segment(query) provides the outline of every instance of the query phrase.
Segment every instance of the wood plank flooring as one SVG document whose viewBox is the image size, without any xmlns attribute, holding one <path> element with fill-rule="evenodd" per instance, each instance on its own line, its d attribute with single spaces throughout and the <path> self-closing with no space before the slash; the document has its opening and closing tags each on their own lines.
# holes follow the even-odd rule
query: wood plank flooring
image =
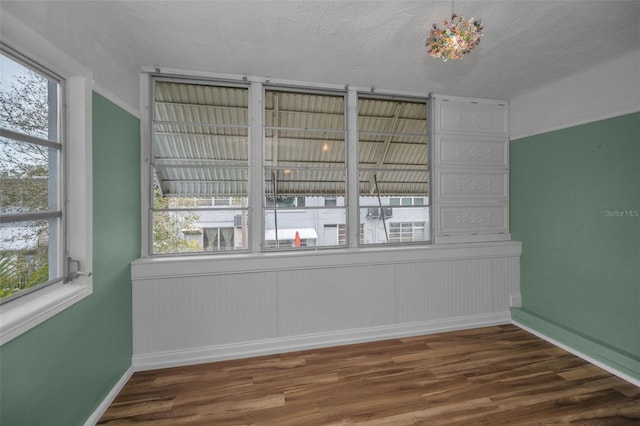
<svg viewBox="0 0 640 426">
<path fill-rule="evenodd" d="M 512 325 L 499 326 L 275 355 L 135 373 L 97 424 L 114 425 L 135 423 L 153 425 L 427 425 L 518 425 L 551 424 L 606 425 L 640 424 L 640 388 L 610 374 Z"/>
</svg>

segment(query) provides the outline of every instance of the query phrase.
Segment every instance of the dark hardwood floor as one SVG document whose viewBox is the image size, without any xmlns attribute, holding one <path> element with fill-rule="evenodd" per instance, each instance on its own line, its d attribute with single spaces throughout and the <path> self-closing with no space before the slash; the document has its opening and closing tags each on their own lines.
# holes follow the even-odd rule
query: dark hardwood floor
<svg viewBox="0 0 640 426">
<path fill-rule="evenodd" d="M 578 358 L 512 325 L 499 326 L 275 355 L 135 373 L 98 423 L 112 425 L 138 423 L 152 425 L 417 425 L 528 425 L 551 424 L 602 425 L 640 424 L 640 388 Z"/>
</svg>

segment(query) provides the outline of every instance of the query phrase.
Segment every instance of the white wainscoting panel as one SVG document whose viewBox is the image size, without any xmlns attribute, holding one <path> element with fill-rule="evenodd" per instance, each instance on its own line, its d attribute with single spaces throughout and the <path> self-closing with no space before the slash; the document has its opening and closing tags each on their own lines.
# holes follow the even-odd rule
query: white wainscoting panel
<svg viewBox="0 0 640 426">
<path fill-rule="evenodd" d="M 519 259 L 515 263 L 513 258 L 492 258 L 490 259 L 473 259 L 443 262 L 428 262 L 412 268 L 398 268 L 396 290 L 397 294 L 395 306 L 397 322 L 401 323 L 434 321 L 445 318 L 471 316 L 503 311 L 510 301 L 508 294 L 519 294 L 519 281 L 512 278 L 519 273 Z"/>
<path fill-rule="evenodd" d="M 519 264 L 521 245 L 517 241 L 404 248 L 400 249 L 312 252 L 234 256 L 233 263 L 223 257 L 168 259 L 139 259 L 132 264 L 134 349 L 133 366 L 136 371 L 140 370 L 299 350 L 309 348 L 422 334 L 510 322 L 510 300 L 519 296 Z"/>
<path fill-rule="evenodd" d="M 134 353 L 173 351 L 185 348 L 191 348 L 214 344 L 226 344 L 250 341 L 273 337 L 277 335 L 277 272 L 255 273 L 185 277 L 134 283 L 133 290 L 134 318 Z"/>
<path fill-rule="evenodd" d="M 371 265 L 366 267 L 360 266 L 316 269 L 309 271 L 283 271 L 278 274 L 281 278 L 278 290 L 279 311 L 278 328 L 281 335 L 291 336 L 340 330 L 381 326 L 394 323 L 394 312 L 389 306 L 394 297 L 394 265 Z"/>
</svg>

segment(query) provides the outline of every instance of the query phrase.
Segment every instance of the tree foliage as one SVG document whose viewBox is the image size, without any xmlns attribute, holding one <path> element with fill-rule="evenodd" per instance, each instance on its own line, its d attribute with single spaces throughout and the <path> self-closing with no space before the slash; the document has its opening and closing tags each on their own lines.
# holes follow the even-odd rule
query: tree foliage
<svg viewBox="0 0 640 426">
<path fill-rule="evenodd" d="M 2 93 L 0 101 L 0 121 L 3 127 L 30 135 L 48 138 L 48 122 L 49 118 L 48 95 L 48 80 L 34 71 L 27 70 L 25 75 L 14 76 L 8 88 L 4 87 L 0 88 Z"/>
<path fill-rule="evenodd" d="M 49 148 L 4 137 L 0 141 L 0 213 L 13 213 L 48 210 L 49 165 Z M 0 299 L 49 280 L 48 249 L 48 221 L 29 221 L 0 225 Z M 48 91 L 48 80 L 31 70 L 22 75 L 13 77 L 8 87 L 0 87 L 0 124 L 2 128 L 28 135 L 47 139 L 49 130 Z"/>
<path fill-rule="evenodd" d="M 199 215 L 194 212 L 158 211 L 153 214 L 153 253 L 158 254 L 202 251 L 202 245 L 197 241 L 185 239 L 185 231 L 191 231 L 194 227 L 194 223 L 199 220 Z M 180 207 L 185 207 L 189 205 L 188 200 L 179 197 L 169 198 L 162 195 L 157 180 L 154 184 L 154 207 L 157 209 L 166 209 Z"/>
</svg>

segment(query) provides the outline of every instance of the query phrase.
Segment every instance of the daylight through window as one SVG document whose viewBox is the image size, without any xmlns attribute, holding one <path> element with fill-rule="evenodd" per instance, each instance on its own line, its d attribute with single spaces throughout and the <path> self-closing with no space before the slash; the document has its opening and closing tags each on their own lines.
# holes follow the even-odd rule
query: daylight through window
<svg viewBox="0 0 640 426">
<path fill-rule="evenodd" d="M 405 101 L 363 97 L 358 99 L 359 206 L 361 229 L 360 240 L 362 244 L 379 244 L 421 242 L 429 241 L 429 174 L 427 132 L 427 115 L 426 102 Z"/>
<path fill-rule="evenodd" d="M 157 81 L 154 86 L 154 115 L 152 132 L 153 136 L 152 253 L 159 254 L 194 252 L 224 252 L 247 249 L 248 224 L 247 185 L 248 172 L 248 89 L 241 87 L 227 87 L 166 81 Z"/>
<path fill-rule="evenodd" d="M 346 226 L 346 150 L 345 102 L 344 95 L 267 90 L 265 94 L 265 153 L 264 157 L 265 193 L 264 225 L 265 229 L 264 248 L 315 247 L 343 246 L 347 244 L 346 238 L 339 239 L 338 225 Z M 296 203 L 288 204 L 282 201 L 293 198 Z"/>
<path fill-rule="evenodd" d="M 7 301 L 62 279 L 63 238 L 62 183 L 62 145 L 60 122 L 60 81 L 40 68 L 2 52 L 0 56 L 0 277 L 0 300 Z"/>
<path fill-rule="evenodd" d="M 154 77 L 152 81 L 153 95 L 151 193 L 151 231 L 150 254 L 160 254 L 332 248 L 417 243 L 430 241 L 428 140 L 427 135 L 427 100 L 384 97 L 357 97 L 356 137 L 349 139 L 348 96 L 359 96 L 356 92 L 295 89 L 266 85 L 255 86 Z M 348 201 L 348 188 L 357 188 L 357 199 Z M 357 161 L 348 162 L 348 152 L 357 152 Z M 249 177 L 262 175 L 261 182 Z M 258 116 L 258 127 L 250 117 Z"/>
</svg>

